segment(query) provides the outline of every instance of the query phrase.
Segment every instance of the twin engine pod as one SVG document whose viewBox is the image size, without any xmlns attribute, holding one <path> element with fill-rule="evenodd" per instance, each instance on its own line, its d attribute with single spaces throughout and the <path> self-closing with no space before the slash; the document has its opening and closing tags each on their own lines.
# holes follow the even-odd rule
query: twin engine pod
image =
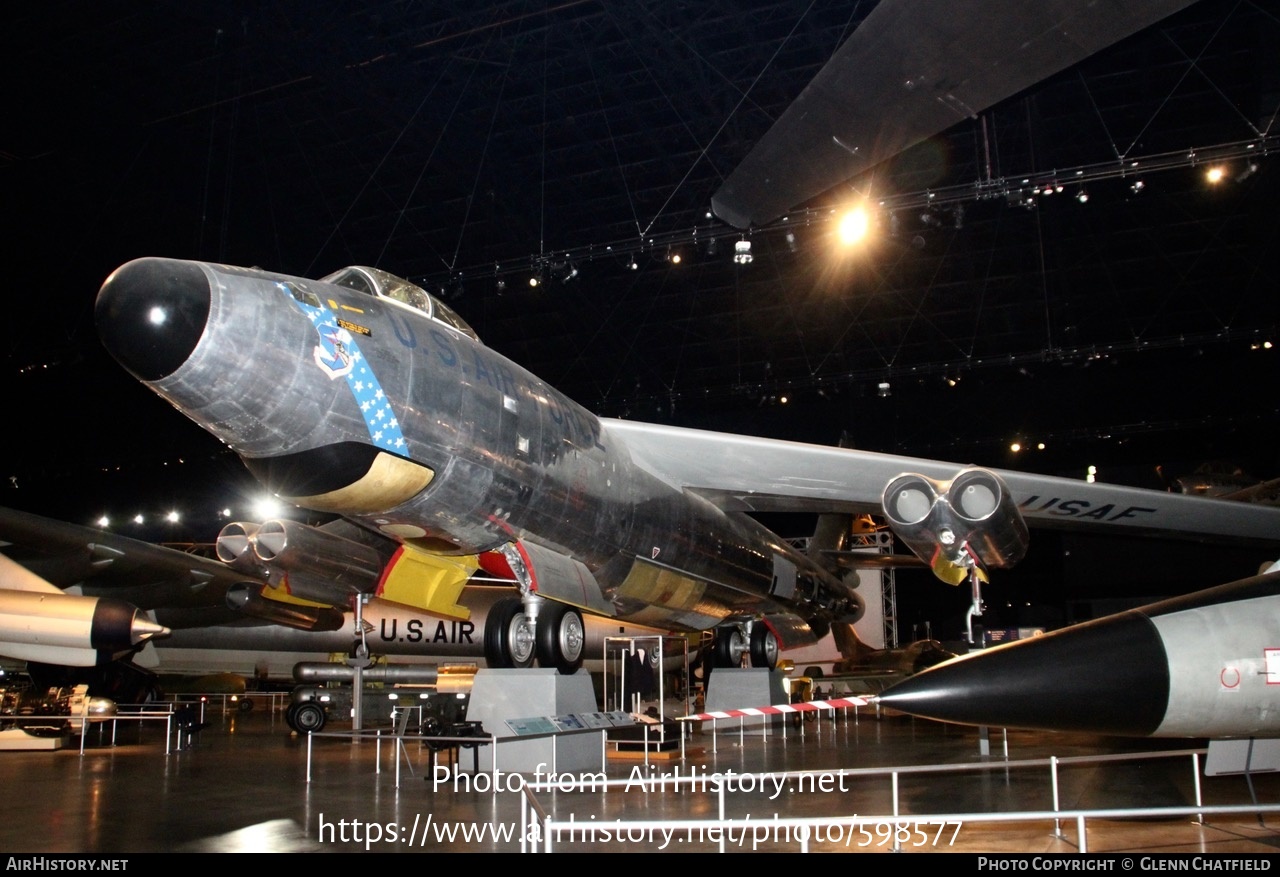
<svg viewBox="0 0 1280 877">
<path fill-rule="evenodd" d="M 1013 567 L 1025 555 L 1029 541 L 1028 529 L 1005 484 L 995 473 L 984 469 L 965 469 L 949 482 L 938 482 L 918 474 L 909 473 L 898 476 L 887 485 L 882 498 L 883 508 L 893 531 L 916 555 L 929 564 L 937 577 L 950 584 L 960 584 L 974 568 L 985 581 L 985 569 Z"/>
<path fill-rule="evenodd" d="M 272 520 L 259 525 L 243 522 L 228 524 L 218 536 L 216 544 L 217 557 L 236 570 L 249 574 L 298 599 L 336 606 L 347 605 L 355 594 L 371 591 L 376 586 L 385 564 L 375 548 L 301 523 L 285 520 Z"/>
</svg>

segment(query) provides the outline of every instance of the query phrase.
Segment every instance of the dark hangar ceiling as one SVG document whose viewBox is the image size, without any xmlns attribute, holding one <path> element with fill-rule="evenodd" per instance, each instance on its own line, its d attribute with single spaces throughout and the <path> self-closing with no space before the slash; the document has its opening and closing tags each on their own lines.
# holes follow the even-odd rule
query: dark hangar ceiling
<svg viewBox="0 0 1280 877">
<path fill-rule="evenodd" d="M 89 470 L 152 471 L 177 459 L 218 458 L 222 449 L 130 381 L 98 348 L 91 319 L 93 295 L 111 268 L 142 254 L 218 260 L 315 277 L 350 263 L 377 265 L 440 292 L 490 344 L 598 413 L 833 443 L 843 431 L 864 448 L 1077 474 L 1085 462 L 1180 469 L 1223 455 L 1267 478 L 1277 475 L 1277 354 L 1256 347 L 1277 336 L 1275 119 L 1280 102 L 1280 21 L 1269 5 L 1203 0 L 813 200 L 772 225 L 740 232 L 709 215 L 713 195 L 876 4 L 804 2 L 331 3 L 320 2 L 50 3 L 10 7 L 3 16 L 10 93 L 2 161 L 11 243 L 7 301 L 19 307 L 5 360 L 22 398 L 44 400 L 41 428 L 11 430 L 10 487 L 53 488 L 68 503 Z M 855 194 L 885 203 L 875 221 L 879 240 L 860 256 L 833 256 L 831 209 Z M 1012 461 L 1004 450 L 1012 437 L 1047 442 L 1040 458 Z M 1209 188 L 1202 173 L 1213 157 L 1230 158 L 1227 181 Z M 733 263 L 735 243 L 750 240 L 752 263 Z"/>
</svg>

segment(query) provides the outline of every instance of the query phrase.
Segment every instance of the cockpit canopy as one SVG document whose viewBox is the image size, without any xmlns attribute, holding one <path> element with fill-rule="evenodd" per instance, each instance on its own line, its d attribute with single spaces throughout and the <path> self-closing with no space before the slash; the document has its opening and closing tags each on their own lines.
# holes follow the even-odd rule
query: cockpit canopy
<svg viewBox="0 0 1280 877">
<path fill-rule="evenodd" d="M 479 338 L 472 328 L 454 311 L 438 299 L 406 280 L 379 269 L 363 266 L 350 266 L 322 278 L 323 282 L 331 283 L 417 310 L 430 318 L 461 332 L 478 342 Z"/>
</svg>

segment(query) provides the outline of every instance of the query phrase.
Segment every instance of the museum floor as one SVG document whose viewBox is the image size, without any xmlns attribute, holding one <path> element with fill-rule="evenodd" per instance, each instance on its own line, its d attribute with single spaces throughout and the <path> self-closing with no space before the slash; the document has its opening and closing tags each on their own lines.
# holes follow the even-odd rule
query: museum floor
<svg viewBox="0 0 1280 877">
<path fill-rule="evenodd" d="M 122 723 L 112 746 L 107 725 L 91 730 L 83 756 L 77 742 L 58 751 L 0 751 L 0 781 L 8 796 L 0 829 L 0 847 L 11 853 L 300 852 L 520 851 L 518 840 L 494 840 L 494 832 L 519 830 L 521 810 L 517 793 L 435 788 L 426 746 L 408 739 L 397 777 L 393 744 L 326 736 L 313 739 L 309 762 L 307 740 L 290 732 L 278 712 L 258 707 L 248 712 L 210 710 L 206 726 L 189 747 L 166 754 L 164 725 Z M 888 774 L 840 774 L 887 766 L 987 764 L 980 772 L 901 773 L 896 784 L 900 813 L 919 815 L 1052 810 L 1054 796 L 1048 767 L 1017 765 L 1017 761 L 1193 748 L 1196 740 L 1162 747 L 1139 741 L 1020 732 L 992 733 L 989 756 L 981 756 L 977 730 L 865 711 L 839 720 L 821 719 L 763 737 L 705 725 L 684 751 L 651 761 L 649 775 L 810 771 L 819 789 L 798 790 L 794 776 L 783 790 L 732 788 L 725 795 L 726 816 L 761 818 L 868 816 L 893 813 L 895 780 Z M 719 802 L 710 790 L 668 791 L 640 785 L 647 769 L 642 761 L 608 759 L 610 779 L 637 779 L 632 788 L 544 794 L 540 798 L 552 818 L 598 828 L 553 842 L 555 851 L 716 852 L 721 838 L 711 831 L 634 830 L 620 841 L 603 836 L 623 823 L 716 818 Z M 1280 852 L 1280 814 L 1248 815 L 1089 820 L 1086 831 L 1088 852 Z M 1193 806 L 1197 783 L 1190 756 L 1162 759 L 1059 764 L 1059 810 Z M 905 851 L 1078 852 L 1076 823 L 1040 820 L 915 826 L 900 847 Z M 812 838 L 810 850 L 884 851 L 893 847 L 887 826 L 868 825 L 866 833 L 833 822 L 823 839 Z M 1199 777 L 1203 805 L 1248 803 L 1250 792 L 1244 777 Z M 778 823 L 769 837 L 740 831 L 727 834 L 728 850 L 800 850 Z M 1255 778 L 1255 794 L 1263 804 L 1280 801 L 1280 781 L 1269 775 Z"/>
</svg>

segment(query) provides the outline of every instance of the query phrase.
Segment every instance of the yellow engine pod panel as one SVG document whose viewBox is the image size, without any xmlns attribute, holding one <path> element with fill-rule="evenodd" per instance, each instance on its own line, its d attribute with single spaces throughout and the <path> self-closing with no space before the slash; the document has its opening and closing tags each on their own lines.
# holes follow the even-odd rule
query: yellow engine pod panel
<svg viewBox="0 0 1280 877">
<path fill-rule="evenodd" d="M 446 556 L 430 554 L 405 544 L 394 555 L 384 571 L 376 593 L 380 598 L 441 616 L 470 621 L 470 609 L 457 603 L 463 589 L 479 565 L 477 556 Z"/>
</svg>

